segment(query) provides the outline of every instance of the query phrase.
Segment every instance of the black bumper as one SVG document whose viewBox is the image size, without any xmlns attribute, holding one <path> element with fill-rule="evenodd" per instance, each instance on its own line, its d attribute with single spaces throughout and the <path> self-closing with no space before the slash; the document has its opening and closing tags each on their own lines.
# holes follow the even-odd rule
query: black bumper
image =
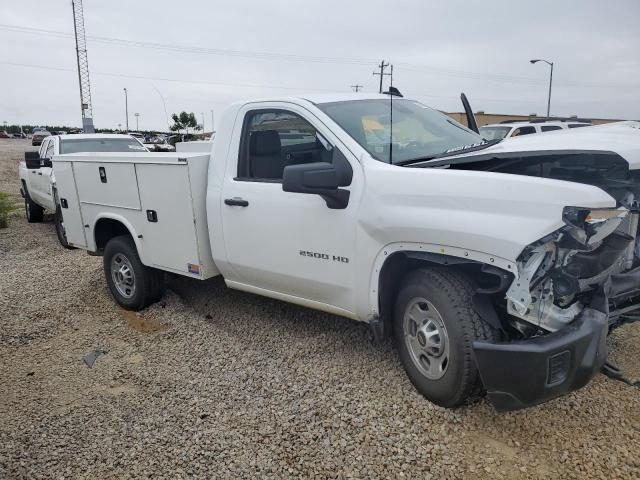
<svg viewBox="0 0 640 480">
<path fill-rule="evenodd" d="M 528 340 L 503 343 L 474 342 L 474 350 L 479 371 L 488 396 L 498 411 L 516 410 L 541 403 L 582 387 L 602 368 L 606 359 L 606 337 L 608 330 L 607 314 L 586 307 L 577 320 L 561 330 Z"/>
<path fill-rule="evenodd" d="M 593 300 L 572 323 L 559 331 L 525 340 L 505 343 L 492 343 L 476 341 L 473 346 L 478 368 L 489 398 L 498 411 L 515 410 L 539 404 L 583 387 L 603 366 L 607 357 L 606 340 L 610 323 L 616 320 L 616 309 L 622 304 L 632 304 L 637 301 L 640 290 L 640 267 L 627 272 L 610 276 L 593 295 Z M 610 304 L 615 311 L 609 312 Z"/>
</svg>

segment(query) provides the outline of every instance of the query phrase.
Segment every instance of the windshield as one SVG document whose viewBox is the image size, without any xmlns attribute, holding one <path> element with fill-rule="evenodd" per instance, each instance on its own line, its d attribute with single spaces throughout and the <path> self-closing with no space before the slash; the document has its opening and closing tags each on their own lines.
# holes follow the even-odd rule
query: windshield
<svg viewBox="0 0 640 480">
<path fill-rule="evenodd" d="M 62 140 L 60 146 L 60 154 L 87 152 L 142 152 L 146 150 L 139 142 L 131 138 L 107 138 L 103 139 L 95 138 L 89 139 L 74 139 Z"/>
<path fill-rule="evenodd" d="M 509 131 L 510 131 L 511 127 L 503 127 L 499 126 L 493 127 L 485 127 L 479 127 L 479 132 L 482 137 L 487 140 L 497 140 L 505 138 Z"/>
<path fill-rule="evenodd" d="M 448 117 L 415 101 L 404 99 L 393 99 L 393 115 L 390 114 L 390 100 L 380 99 L 347 101 L 319 104 L 318 107 L 330 117 L 369 153 L 374 158 L 386 163 L 390 163 L 390 136 L 391 140 L 391 164 L 401 164 L 416 160 L 433 157 L 453 149 L 483 142 L 481 137 Z M 391 129 L 391 116 L 394 120 Z"/>
</svg>

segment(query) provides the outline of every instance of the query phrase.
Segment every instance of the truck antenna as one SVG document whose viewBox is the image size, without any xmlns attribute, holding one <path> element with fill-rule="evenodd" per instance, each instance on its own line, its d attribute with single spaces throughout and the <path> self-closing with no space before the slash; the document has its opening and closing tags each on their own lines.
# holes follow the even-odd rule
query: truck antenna
<svg viewBox="0 0 640 480">
<path fill-rule="evenodd" d="M 403 96 L 397 88 L 393 87 L 392 83 L 393 65 L 391 65 L 391 82 L 388 91 L 382 93 L 389 95 L 390 101 L 390 123 L 389 146 L 389 164 L 392 164 L 392 146 L 393 124 L 393 97 L 396 96 L 402 98 Z"/>
</svg>

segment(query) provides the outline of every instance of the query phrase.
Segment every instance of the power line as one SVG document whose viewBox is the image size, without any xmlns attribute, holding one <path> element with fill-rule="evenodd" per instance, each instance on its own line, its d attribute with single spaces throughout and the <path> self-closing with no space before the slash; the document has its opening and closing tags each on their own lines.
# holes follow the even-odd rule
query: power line
<svg viewBox="0 0 640 480">
<path fill-rule="evenodd" d="M 86 36 L 93 42 L 118 46 L 201 54 L 205 54 L 297 62 L 306 63 L 332 63 L 358 65 L 370 65 L 378 61 L 373 59 L 301 55 L 267 52 L 256 52 L 225 49 L 216 49 L 194 46 L 158 43 L 97 36 Z M 440 68 L 427 65 L 403 62 L 395 62 L 395 66 L 400 69 L 434 75 L 463 78 L 473 80 L 479 80 L 532 85 L 546 84 L 546 80 L 528 77 Z M 73 38 L 71 34 L 65 32 L 4 24 L 0 24 L 0 29 L 21 33 L 51 36 L 57 38 Z M 594 82 L 580 82 L 566 81 L 557 83 L 558 85 L 584 87 L 633 88 L 638 88 L 638 85 L 626 84 L 614 84 Z"/>
<path fill-rule="evenodd" d="M 230 83 L 188 79 L 181 79 L 161 77 L 155 77 L 143 75 L 122 74 L 99 72 L 94 71 L 91 75 L 125 78 L 149 80 L 186 83 L 210 85 L 238 87 L 265 89 L 274 89 L 291 90 L 300 92 L 305 91 L 332 92 L 338 91 L 334 89 L 324 89 L 304 87 L 297 87 L 276 85 L 258 84 L 252 84 Z M 75 72 L 75 70 L 69 68 L 38 65 L 9 62 L 0 62 L 1 65 L 49 70 L 53 71 L 70 72 Z"/>
<path fill-rule="evenodd" d="M 198 84 L 220 86 L 226 86 L 263 89 L 275 89 L 288 90 L 300 92 L 309 91 L 336 93 L 338 89 L 324 89 L 304 87 L 299 88 L 290 86 L 259 84 L 226 83 L 201 80 L 169 78 L 156 77 L 140 75 L 122 74 L 98 72 L 93 71 L 92 75 L 123 78 L 157 81 Z M 41 69 L 45 70 L 65 72 L 75 72 L 75 70 L 70 68 L 48 66 L 8 62 L 0 62 L 0 65 L 4 65 L 17 67 Z M 538 100 L 508 99 L 499 99 L 475 98 L 476 101 L 506 103 L 511 103 L 515 102 L 537 104 Z M 436 95 L 419 92 L 412 92 L 416 96 L 451 100 L 452 99 L 457 99 L 457 96 Z M 179 97 L 184 100 L 188 100 L 187 98 Z M 191 100 L 199 100 L 197 97 Z"/>
</svg>

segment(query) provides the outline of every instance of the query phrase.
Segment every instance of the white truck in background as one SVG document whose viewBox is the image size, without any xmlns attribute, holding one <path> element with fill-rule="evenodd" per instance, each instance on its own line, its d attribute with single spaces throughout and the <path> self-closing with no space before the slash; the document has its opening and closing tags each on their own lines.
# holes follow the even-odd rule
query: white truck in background
<svg viewBox="0 0 640 480">
<path fill-rule="evenodd" d="M 25 161 L 19 163 L 19 175 L 21 183 L 20 191 L 25 203 L 26 218 L 29 223 L 42 222 L 45 209 L 55 213 L 55 223 L 57 236 L 60 242 L 65 248 L 69 247 L 67 242 L 59 204 L 56 200 L 56 189 L 51 160 L 56 155 L 88 151 L 113 152 L 143 152 L 148 150 L 139 141 L 127 135 L 91 134 L 59 135 L 50 135 L 47 131 L 48 136 L 44 138 L 37 153 L 30 151 L 25 153 Z"/>
<path fill-rule="evenodd" d="M 405 371 L 417 389 L 428 399 L 446 408 L 460 405 L 482 386 L 498 410 L 516 409 L 539 403 L 584 386 L 605 363 L 607 332 L 630 319 L 629 314 L 640 307 L 640 263 L 637 239 L 640 154 L 640 130 L 630 125 L 607 129 L 577 129 L 561 135 L 534 136 L 491 142 L 436 111 L 410 99 L 358 94 L 283 98 L 237 103 L 226 111 L 209 153 L 84 153 L 54 156 L 53 165 L 69 243 L 103 257 L 105 276 L 112 295 L 123 308 L 139 310 L 163 296 L 165 271 L 201 280 L 222 274 L 228 286 L 369 323 L 377 336 L 394 335 Z"/>
</svg>

